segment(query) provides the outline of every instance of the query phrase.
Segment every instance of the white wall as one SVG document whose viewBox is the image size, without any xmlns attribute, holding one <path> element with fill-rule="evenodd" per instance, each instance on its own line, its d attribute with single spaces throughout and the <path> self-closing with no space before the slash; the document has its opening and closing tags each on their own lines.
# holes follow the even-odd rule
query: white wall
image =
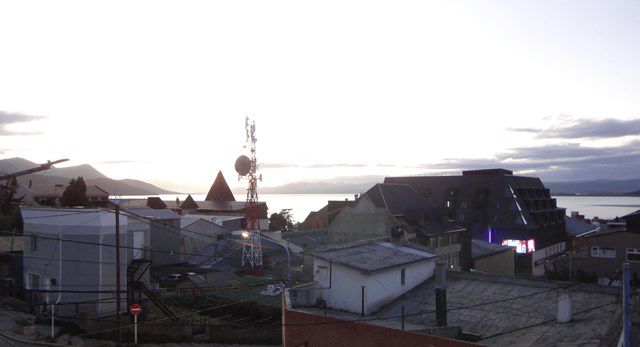
<svg viewBox="0 0 640 347">
<path fill-rule="evenodd" d="M 550 257 L 563 252 L 566 250 L 566 243 L 565 241 L 552 245 L 542 249 L 537 250 L 532 253 L 532 274 L 535 276 L 543 276 L 545 273 L 544 260 Z"/>
<path fill-rule="evenodd" d="M 33 209 L 21 209 L 24 225 L 24 258 L 23 262 L 25 281 L 27 283 L 29 273 L 40 275 L 40 289 L 47 289 L 45 281 L 55 278 L 59 290 L 76 290 L 80 288 L 87 291 L 110 290 L 115 289 L 116 277 L 115 248 L 99 244 L 115 245 L 115 217 L 113 213 L 91 209 L 63 209 L 35 208 Z M 76 302 L 112 298 L 112 293 L 67 293 L 62 294 L 61 302 Z M 113 314 L 116 308 L 115 303 L 89 303 L 79 305 L 79 312 L 96 312 L 101 316 Z M 131 257 L 126 248 L 122 248 L 120 254 L 120 274 L 122 298 L 126 298 L 126 269 Z M 126 247 L 128 243 L 128 218 L 120 214 L 120 245 Z M 27 235 L 39 235 L 37 252 L 32 252 L 30 246 L 32 238 Z M 121 305 L 121 310 L 126 310 L 126 300 Z M 57 295 L 53 295 L 52 300 L 57 299 Z"/>
<path fill-rule="evenodd" d="M 361 286 L 365 286 L 365 314 L 369 314 L 433 276 L 435 265 L 435 258 L 402 266 L 367 274 L 355 269 L 334 263 L 330 266 L 329 262 L 315 257 L 314 266 L 314 280 L 323 288 L 329 288 L 329 274 L 332 273 L 331 289 L 318 290 L 318 295 L 324 299 L 330 308 L 357 313 L 361 313 L 362 290 Z M 405 285 L 401 285 L 401 271 L 404 267 L 405 271 Z"/>
</svg>

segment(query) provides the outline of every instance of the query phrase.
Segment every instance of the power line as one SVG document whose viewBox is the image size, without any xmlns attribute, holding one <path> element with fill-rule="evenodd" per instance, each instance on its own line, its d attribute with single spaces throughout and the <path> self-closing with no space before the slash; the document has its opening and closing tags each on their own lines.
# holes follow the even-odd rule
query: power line
<svg viewBox="0 0 640 347">
<path fill-rule="evenodd" d="M 11 234 L 18 236 L 30 237 L 40 239 L 45 239 L 63 242 L 91 245 L 110 247 L 114 248 L 117 246 L 113 244 L 102 243 L 98 242 L 64 239 L 52 237 L 44 236 L 41 234 L 29 233 L 29 234 L 9 232 L 5 232 Z M 163 253 L 168 253 L 174 255 L 186 255 L 195 256 L 199 254 L 194 253 L 178 252 L 171 250 L 165 250 L 149 248 L 144 248 L 128 246 L 118 246 L 121 248 L 136 250 L 156 252 Z M 76 225 L 72 227 L 77 227 L 80 225 Z"/>
<path fill-rule="evenodd" d="M 355 322 L 377 321 L 380 320 L 395 319 L 405 317 L 417 316 L 435 313 L 437 312 L 434 309 L 429 311 L 419 312 L 417 313 L 393 316 L 383 317 L 376 317 L 359 319 L 351 320 L 342 320 L 334 322 L 303 323 L 299 323 L 283 324 L 284 325 L 304 325 L 327 324 L 337 324 Z M 465 306 L 451 308 L 446 310 L 447 312 L 477 307 L 492 304 L 513 300 L 524 298 L 537 295 L 546 293 L 552 291 L 564 289 L 581 283 L 575 283 L 563 287 L 557 288 L 553 288 L 546 290 L 528 294 L 519 296 L 501 299 L 477 304 Z"/>
<path fill-rule="evenodd" d="M 249 283 L 245 286 L 240 286 L 228 291 L 221 291 L 213 292 L 217 289 L 229 288 L 234 285 L 241 285 L 246 283 L 239 280 L 233 282 L 227 281 L 218 285 L 202 286 L 195 286 L 179 288 L 165 288 L 162 292 L 183 292 L 186 290 L 199 290 L 207 293 L 199 295 L 191 295 L 195 297 L 216 294 L 221 294 L 240 291 L 257 288 L 266 285 L 273 284 L 279 282 L 270 280 L 253 282 Z M 116 292 L 116 290 L 62 290 L 41 289 L 37 290 L 29 290 L 30 292 L 43 293 L 74 293 L 97 294 L 112 294 Z M 135 289 L 127 289 L 128 292 L 139 292 Z"/>
<path fill-rule="evenodd" d="M 261 296 L 257 296 L 229 303 L 208 308 L 201 310 L 192 311 L 181 313 L 174 315 L 177 317 L 184 316 L 190 314 L 199 313 L 215 309 L 220 308 L 231 306 L 239 303 L 249 301 Z M 127 328 L 135 326 L 132 323 L 131 325 L 127 325 L 120 327 L 107 329 L 78 335 L 79 336 L 85 336 L 97 334 L 107 332 L 119 330 L 123 328 Z M 160 318 L 149 322 L 144 324 L 146 324 L 166 320 L 172 317 L 163 317 L 165 318 Z"/>
</svg>

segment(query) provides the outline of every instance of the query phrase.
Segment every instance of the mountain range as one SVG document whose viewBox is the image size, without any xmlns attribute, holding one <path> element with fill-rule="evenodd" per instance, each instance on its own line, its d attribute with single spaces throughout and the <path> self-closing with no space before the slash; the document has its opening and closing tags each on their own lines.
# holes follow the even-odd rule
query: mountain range
<svg viewBox="0 0 640 347">
<path fill-rule="evenodd" d="M 362 193 L 369 189 L 373 185 L 384 181 L 384 176 L 362 176 L 346 178 L 341 177 L 315 182 L 299 182 L 291 183 L 276 187 L 263 187 L 259 190 L 264 194 L 287 194 L 296 193 L 300 194 L 304 193 L 311 194 L 343 194 Z M 640 196 L 640 178 L 633 179 L 605 179 L 574 181 L 564 181 L 548 182 L 543 180 L 544 185 L 551 190 L 552 195 L 589 195 L 612 196 L 620 195 L 623 196 Z"/>
<path fill-rule="evenodd" d="M 142 195 L 179 194 L 140 180 L 129 179 L 115 180 L 108 177 L 90 165 L 85 164 L 81 165 L 58 168 L 54 167 L 44 171 L 19 177 L 18 181 L 22 184 L 28 185 L 30 180 L 33 184 L 43 185 L 68 184 L 71 178 L 83 177 L 89 185 L 96 185 L 113 195 Z M 296 182 L 274 187 L 261 187 L 259 191 L 263 194 L 345 194 L 362 193 L 375 184 L 384 181 L 384 176 L 369 176 L 360 176 L 338 177 L 319 181 L 309 182 Z M 633 179 L 605 179 L 574 181 L 543 181 L 553 195 L 607 195 L 640 196 L 640 178 Z M 38 166 L 38 164 L 18 157 L 0 160 L 0 171 L 9 173 L 24 170 Z M 238 187 L 232 190 L 236 193 L 245 193 L 244 188 Z"/>
<path fill-rule="evenodd" d="M 35 185 L 45 185 L 68 184 L 70 179 L 82 176 L 88 185 L 96 185 L 113 195 L 147 195 L 170 194 L 176 193 L 142 181 L 131 179 L 115 180 L 108 177 L 91 166 L 87 164 L 59 168 L 53 167 L 47 170 L 18 177 L 18 182 L 23 185 L 28 186 L 30 182 Z M 0 172 L 11 173 L 36 167 L 40 164 L 18 157 L 0 160 Z"/>
</svg>

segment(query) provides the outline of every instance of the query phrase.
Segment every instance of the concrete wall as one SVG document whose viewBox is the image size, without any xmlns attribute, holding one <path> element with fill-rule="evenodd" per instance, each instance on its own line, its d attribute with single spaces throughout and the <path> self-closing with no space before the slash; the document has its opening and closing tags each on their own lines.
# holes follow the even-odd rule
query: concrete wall
<svg viewBox="0 0 640 347">
<path fill-rule="evenodd" d="M 390 234 L 391 228 L 397 224 L 387 210 L 382 208 L 377 208 L 368 198 L 363 197 L 353 206 L 344 207 L 328 228 L 328 232 L 323 242 L 326 244 L 340 244 L 388 236 Z"/>
<path fill-rule="evenodd" d="M 622 269 L 622 263 L 626 261 L 626 248 L 640 248 L 640 234 L 631 232 L 616 232 L 599 236 L 587 237 L 588 269 L 581 269 L 588 273 L 594 272 L 599 276 L 609 275 L 614 272 Z M 615 258 L 592 257 L 591 248 L 595 246 L 602 248 L 612 248 L 616 249 L 616 253 Z M 640 262 L 630 262 L 632 274 L 635 273 L 640 277 Z"/>
<path fill-rule="evenodd" d="M 150 248 L 150 225 L 151 224 L 132 219 L 129 219 L 128 224 L 128 229 L 127 244 L 133 247 L 138 248 L 139 245 L 134 245 L 134 238 L 139 237 L 142 239 L 142 248 Z M 132 249 L 127 249 L 128 259 L 133 259 L 138 257 L 143 258 L 145 257 L 145 253 L 146 252 Z"/>
<path fill-rule="evenodd" d="M 24 227 L 24 281 L 26 289 L 73 291 L 95 291 L 116 289 L 116 265 L 115 248 L 107 245 L 115 245 L 115 219 L 113 213 L 70 209 L 23 211 Z M 64 292 L 60 298 L 60 303 L 100 300 L 105 302 L 83 303 L 75 307 L 76 313 L 95 312 L 100 316 L 112 315 L 116 308 L 115 303 L 107 299 L 113 299 L 114 295 L 110 293 L 74 293 Z M 126 247 L 120 251 L 120 274 L 122 298 L 126 299 L 126 269 L 130 259 Z M 128 246 L 127 218 L 120 215 L 120 246 Z M 30 273 L 40 276 L 40 285 L 35 289 L 30 282 Z M 37 239 L 37 251 L 32 251 L 31 245 L 34 234 Z M 58 300 L 59 293 L 49 293 L 50 302 Z M 38 293 L 35 298 L 45 299 L 47 293 Z M 126 310 L 126 300 L 121 305 L 121 310 Z M 55 279 L 57 285 L 51 286 L 51 279 Z"/>
<path fill-rule="evenodd" d="M 513 248 L 508 250 L 495 254 L 474 260 L 474 269 L 481 271 L 488 274 L 494 275 L 515 276 L 515 248 Z"/>
<path fill-rule="evenodd" d="M 232 232 L 218 225 L 206 220 L 201 219 L 186 226 L 185 226 L 180 230 L 181 236 L 181 253 L 186 253 L 180 255 L 180 259 L 183 260 L 191 256 L 187 254 L 195 254 L 204 247 L 216 241 L 218 236 L 228 235 Z"/>
<path fill-rule="evenodd" d="M 336 318 L 324 317 L 304 312 L 292 310 L 283 304 L 282 323 L 282 343 L 283 347 L 306 346 L 343 346 L 358 347 L 381 346 L 391 347 L 420 346 L 462 347 L 471 346 L 478 346 L 472 343 L 444 338 L 415 332 L 394 329 L 376 324 L 366 324 L 366 322 L 345 322 Z"/>
<path fill-rule="evenodd" d="M 180 219 L 169 219 L 167 220 L 155 220 L 151 221 L 150 236 L 150 242 L 152 258 L 152 265 L 157 266 L 168 265 L 180 263 L 181 244 L 180 235 Z M 173 250 L 173 254 L 169 253 Z"/>
<path fill-rule="evenodd" d="M 365 314 L 369 314 L 434 275 L 435 259 L 431 259 L 385 270 L 378 271 L 370 274 L 366 274 L 354 269 L 334 263 L 330 265 L 328 261 L 316 257 L 314 264 L 315 279 L 321 288 L 328 288 L 331 282 L 331 288 L 317 291 L 317 295 L 323 298 L 330 308 L 358 313 L 362 313 L 362 286 L 364 286 Z M 405 284 L 401 285 L 401 271 L 404 267 L 405 271 Z"/>
</svg>

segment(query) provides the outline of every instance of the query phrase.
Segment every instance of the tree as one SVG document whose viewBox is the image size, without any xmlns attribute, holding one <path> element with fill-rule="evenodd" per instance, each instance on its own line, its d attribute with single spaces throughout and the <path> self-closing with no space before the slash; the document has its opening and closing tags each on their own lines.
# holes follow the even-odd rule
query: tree
<svg viewBox="0 0 640 347">
<path fill-rule="evenodd" d="M 87 188 L 83 178 L 81 176 L 76 179 L 71 179 L 70 183 L 66 188 L 60 200 L 61 206 L 88 206 L 89 202 L 86 196 L 86 192 Z"/>
<path fill-rule="evenodd" d="M 274 213 L 270 215 L 269 222 L 269 229 L 273 231 L 282 231 L 284 232 L 293 230 L 294 224 L 290 213 L 291 209 L 283 209 L 278 213 Z"/>
</svg>

